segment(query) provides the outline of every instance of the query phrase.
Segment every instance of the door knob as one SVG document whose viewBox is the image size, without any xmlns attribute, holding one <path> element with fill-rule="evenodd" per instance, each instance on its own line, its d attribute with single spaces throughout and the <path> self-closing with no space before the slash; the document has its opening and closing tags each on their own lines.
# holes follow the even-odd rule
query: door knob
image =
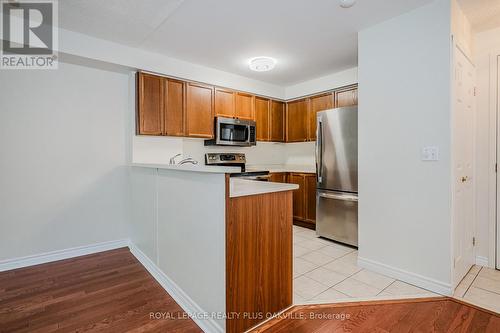
<svg viewBox="0 0 500 333">
<path fill-rule="evenodd" d="M 461 179 L 462 184 L 463 183 L 467 181 L 468 179 L 468 177 L 466 176 L 462 176 Z"/>
</svg>

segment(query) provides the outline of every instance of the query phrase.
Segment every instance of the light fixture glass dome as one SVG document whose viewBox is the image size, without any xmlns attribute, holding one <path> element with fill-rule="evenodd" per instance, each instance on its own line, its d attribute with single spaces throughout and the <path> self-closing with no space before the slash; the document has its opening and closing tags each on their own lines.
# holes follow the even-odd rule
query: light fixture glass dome
<svg viewBox="0 0 500 333">
<path fill-rule="evenodd" d="M 257 57 L 250 59 L 249 64 L 249 68 L 254 71 L 261 72 L 268 71 L 272 70 L 275 66 L 276 65 L 276 61 L 274 58 L 262 56 L 261 57 Z"/>
<path fill-rule="evenodd" d="M 339 3 L 340 7 L 345 8 L 351 8 L 356 2 L 356 0 L 339 0 Z"/>
</svg>

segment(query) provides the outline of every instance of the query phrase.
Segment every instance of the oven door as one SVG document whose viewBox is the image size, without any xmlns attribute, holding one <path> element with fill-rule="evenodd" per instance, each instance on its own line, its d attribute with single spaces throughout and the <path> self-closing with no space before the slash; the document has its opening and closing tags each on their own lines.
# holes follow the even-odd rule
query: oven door
<svg viewBox="0 0 500 333">
<path fill-rule="evenodd" d="M 217 118 L 216 133 L 216 144 L 221 145 L 249 146 L 252 145 L 250 129 L 251 125 L 249 121 L 245 121 L 237 119 L 225 118 Z"/>
</svg>

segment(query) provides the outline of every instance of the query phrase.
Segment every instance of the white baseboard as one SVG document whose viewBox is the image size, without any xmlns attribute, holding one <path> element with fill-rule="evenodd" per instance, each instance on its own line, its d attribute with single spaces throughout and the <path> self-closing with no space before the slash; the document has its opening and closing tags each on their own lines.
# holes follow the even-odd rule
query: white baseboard
<svg viewBox="0 0 500 333">
<path fill-rule="evenodd" d="M 373 261 L 369 259 L 358 257 L 358 265 L 369 270 L 388 276 L 431 291 L 443 295 L 448 296 L 452 296 L 452 289 L 450 284 L 447 284 L 440 281 L 417 274 L 396 268 L 388 265 Z"/>
<path fill-rule="evenodd" d="M 487 257 L 480 256 L 476 256 L 475 261 L 476 265 L 487 267 L 489 267 L 489 262 Z"/>
<path fill-rule="evenodd" d="M 123 239 L 121 240 L 111 241 L 89 245 L 54 251 L 28 256 L 0 261 L 0 272 L 20 268 L 47 263 L 60 260 L 67 259 L 99 252 L 111 250 L 123 247 L 128 247 L 130 243 L 128 239 Z"/>
<path fill-rule="evenodd" d="M 225 330 L 212 318 L 201 318 L 206 312 L 185 293 L 179 286 L 160 270 L 160 268 L 152 261 L 137 247 L 131 242 L 129 246 L 131 252 L 137 259 L 149 272 L 155 279 L 169 294 L 187 314 L 201 314 L 201 316 L 195 316 L 191 319 L 205 332 L 210 333 L 223 333 Z"/>
</svg>

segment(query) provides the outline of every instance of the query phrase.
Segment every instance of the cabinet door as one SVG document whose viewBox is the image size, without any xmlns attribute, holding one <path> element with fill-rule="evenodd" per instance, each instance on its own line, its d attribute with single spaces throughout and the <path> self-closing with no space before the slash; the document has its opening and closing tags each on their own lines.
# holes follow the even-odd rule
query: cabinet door
<svg viewBox="0 0 500 333">
<path fill-rule="evenodd" d="M 310 98 L 309 126 L 309 133 L 308 138 L 311 142 L 316 140 L 316 116 L 317 112 L 330 109 L 334 107 L 334 93 L 329 93 L 323 95 L 315 96 Z"/>
<path fill-rule="evenodd" d="M 269 141 L 270 133 L 269 123 L 270 117 L 270 101 L 271 100 L 259 97 L 255 97 L 255 108 L 256 130 L 256 137 L 257 141 Z"/>
<path fill-rule="evenodd" d="M 293 191 L 293 218 L 299 220 L 303 221 L 305 218 L 304 191 L 305 179 L 302 174 L 290 173 L 288 177 L 288 182 L 299 185 L 299 189 Z"/>
<path fill-rule="evenodd" d="M 270 176 L 270 181 L 273 182 L 282 183 L 286 183 L 287 181 L 287 174 L 283 172 L 279 172 L 275 173 L 271 173 Z"/>
<path fill-rule="evenodd" d="M 235 117 L 240 119 L 255 120 L 254 103 L 254 96 L 249 94 L 239 92 L 235 94 Z"/>
<path fill-rule="evenodd" d="M 307 124 L 308 116 L 308 99 L 299 100 L 287 103 L 287 133 L 286 142 L 298 142 L 307 141 L 308 133 L 308 128 Z"/>
<path fill-rule="evenodd" d="M 233 91 L 219 88 L 215 88 L 215 116 L 234 118 L 235 116 L 235 94 Z"/>
<path fill-rule="evenodd" d="M 165 134 L 171 136 L 184 136 L 184 119 L 185 85 L 183 81 L 168 79 L 166 81 L 166 88 L 165 95 L 166 93 L 164 124 Z"/>
<path fill-rule="evenodd" d="M 336 92 L 336 97 L 337 107 L 339 107 L 354 106 L 358 104 L 357 88 L 350 88 L 352 89 L 344 90 Z"/>
<path fill-rule="evenodd" d="M 270 116 L 270 141 L 281 142 L 285 141 L 285 103 L 273 100 L 271 101 Z"/>
<path fill-rule="evenodd" d="M 165 78 L 153 75 L 142 73 L 138 73 L 138 92 L 137 133 L 141 135 L 162 135 L 164 132 L 163 124 L 164 104 L 164 92 Z"/>
<path fill-rule="evenodd" d="M 306 215 L 305 217 L 307 222 L 315 223 L 316 217 L 316 174 L 307 174 L 305 177 L 305 195 Z"/>
<path fill-rule="evenodd" d="M 186 136 L 196 137 L 213 138 L 214 120 L 213 106 L 214 102 L 213 94 L 214 90 L 212 86 L 192 83 L 187 83 L 186 120 Z"/>
</svg>

